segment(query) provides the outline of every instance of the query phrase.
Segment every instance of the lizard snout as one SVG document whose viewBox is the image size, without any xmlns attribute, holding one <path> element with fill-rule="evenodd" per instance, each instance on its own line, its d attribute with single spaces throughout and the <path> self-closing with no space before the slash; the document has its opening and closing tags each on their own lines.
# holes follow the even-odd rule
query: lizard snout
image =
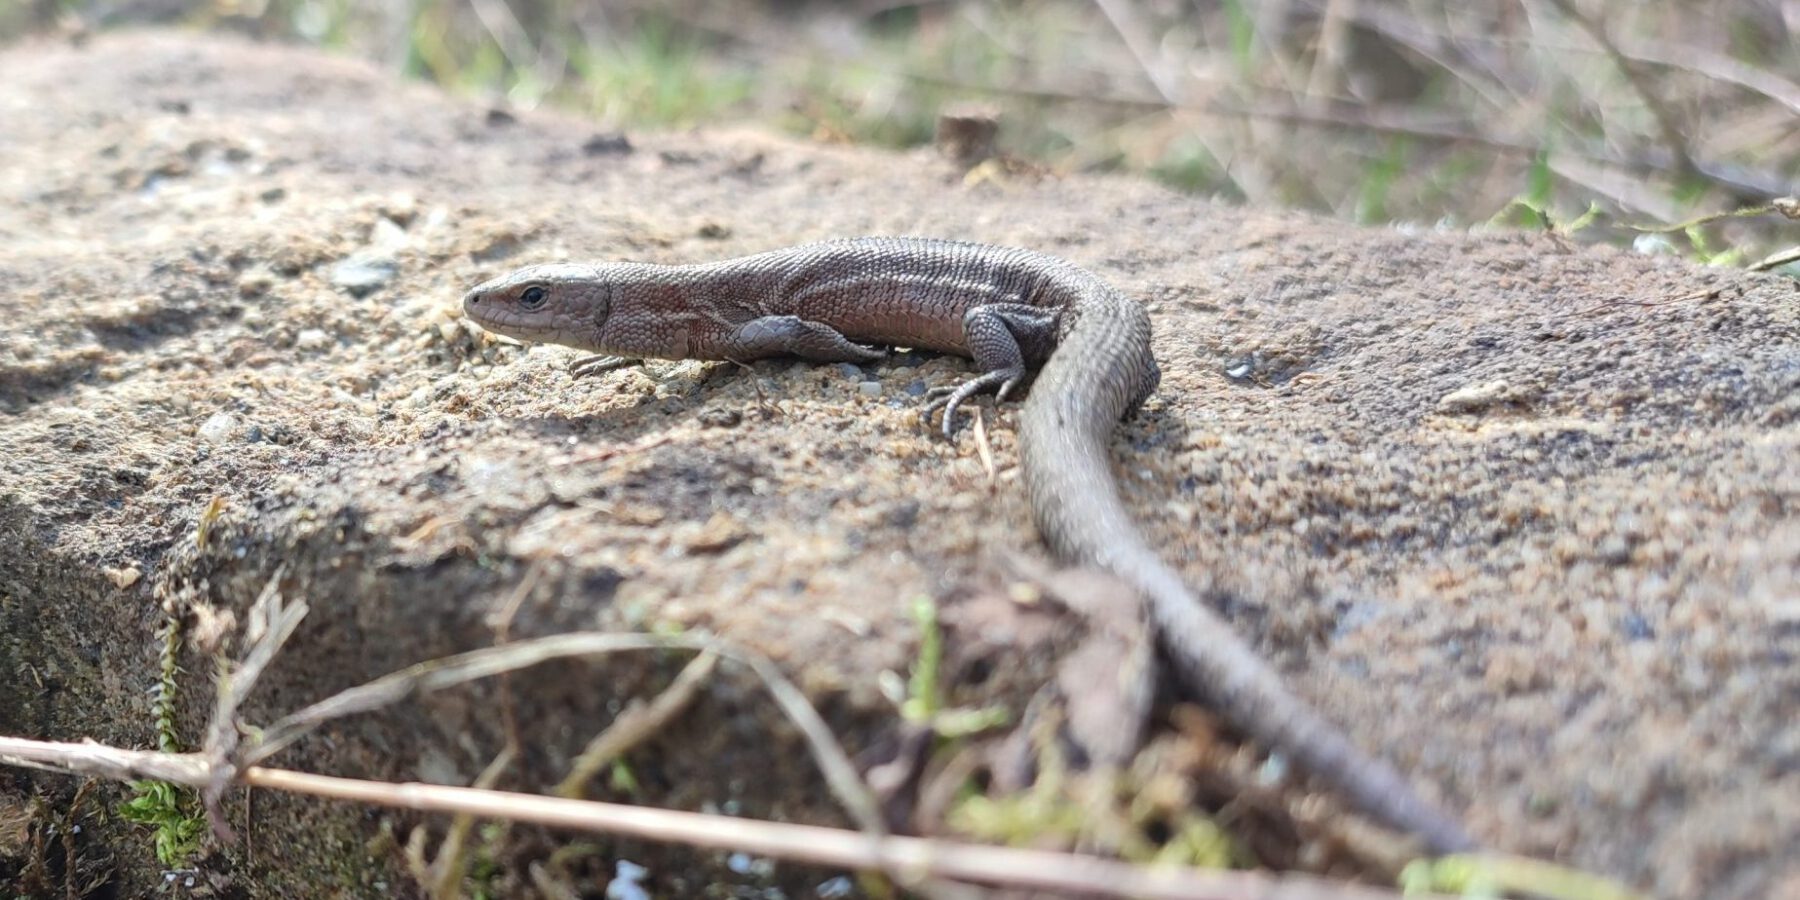
<svg viewBox="0 0 1800 900">
<path fill-rule="evenodd" d="M 482 288 L 478 286 L 467 291 L 462 298 L 462 304 L 465 314 L 473 316 L 481 306 L 484 295 Z"/>
</svg>

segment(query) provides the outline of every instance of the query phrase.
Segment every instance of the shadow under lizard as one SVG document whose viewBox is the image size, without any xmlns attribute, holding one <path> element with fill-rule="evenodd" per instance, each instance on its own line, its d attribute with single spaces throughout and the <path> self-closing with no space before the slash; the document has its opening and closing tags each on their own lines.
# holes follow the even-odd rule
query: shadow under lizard
<svg viewBox="0 0 1800 900">
<path fill-rule="evenodd" d="M 1476 847 L 1457 820 L 1422 799 L 1392 766 L 1361 751 L 1339 730 L 1287 689 L 1277 673 L 1146 544 L 1121 502 L 1107 459 L 1111 431 L 1149 396 L 1161 378 L 1150 347 L 1151 325 L 1143 307 L 1088 271 L 1061 259 L 1029 250 L 932 239 L 868 237 L 797 246 L 713 263 L 672 266 L 625 262 L 533 265 L 481 284 L 463 298 L 466 315 L 488 330 L 523 340 L 557 343 L 605 355 L 578 362 L 577 374 L 609 368 L 617 357 L 746 361 L 783 355 L 821 362 L 868 363 L 885 357 L 881 346 L 912 347 L 972 357 L 981 373 L 955 387 L 934 391 L 926 413 L 941 408 L 944 435 L 950 436 L 959 406 L 977 393 L 994 393 L 1000 401 L 1037 371 L 1018 423 L 1023 480 L 1038 528 L 1053 551 L 1068 564 L 1098 568 L 1130 584 L 1147 598 L 1155 628 L 1185 687 L 1211 701 L 1230 722 L 1344 793 L 1359 809 L 1390 826 L 1417 834 L 1434 854 Z"/>
</svg>

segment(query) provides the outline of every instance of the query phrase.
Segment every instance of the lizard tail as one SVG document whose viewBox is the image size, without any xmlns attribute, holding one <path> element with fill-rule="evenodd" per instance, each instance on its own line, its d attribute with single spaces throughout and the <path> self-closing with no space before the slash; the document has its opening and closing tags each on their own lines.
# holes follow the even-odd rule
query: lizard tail
<svg viewBox="0 0 1800 900">
<path fill-rule="evenodd" d="M 1038 377 L 1022 414 L 1019 443 L 1023 475 L 1039 529 L 1055 553 L 1070 563 L 1098 568 L 1126 581 L 1147 596 L 1158 634 L 1186 686 L 1211 701 L 1228 720 L 1268 747 L 1286 752 L 1304 769 L 1344 792 L 1356 807 L 1388 825 L 1419 835 L 1434 854 L 1457 852 L 1477 847 L 1458 821 L 1419 796 L 1395 768 L 1358 750 L 1343 733 L 1289 690 L 1278 674 L 1146 544 L 1122 504 L 1108 461 L 1108 440 L 1119 419 L 1155 385 L 1156 369 L 1149 350 L 1149 323 L 1142 309 L 1120 296 L 1085 305 L 1079 318 L 1066 329 Z"/>
</svg>

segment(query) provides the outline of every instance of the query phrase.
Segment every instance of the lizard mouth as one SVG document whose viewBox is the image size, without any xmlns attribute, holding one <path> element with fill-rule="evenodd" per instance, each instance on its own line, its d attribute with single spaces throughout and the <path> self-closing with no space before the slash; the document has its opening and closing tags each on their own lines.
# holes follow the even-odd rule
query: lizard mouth
<svg viewBox="0 0 1800 900">
<path fill-rule="evenodd" d="M 480 286 L 467 292 L 463 299 L 463 309 L 466 316 L 485 329 L 519 339 L 536 340 L 544 336 L 555 334 L 558 329 L 553 324 L 530 321 L 530 316 L 517 310 L 509 309 L 503 300 L 490 294 Z"/>
</svg>

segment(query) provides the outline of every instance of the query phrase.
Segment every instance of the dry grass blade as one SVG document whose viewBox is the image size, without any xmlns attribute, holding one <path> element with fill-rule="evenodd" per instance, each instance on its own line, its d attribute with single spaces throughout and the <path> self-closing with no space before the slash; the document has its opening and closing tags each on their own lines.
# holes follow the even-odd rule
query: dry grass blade
<svg viewBox="0 0 1800 900">
<path fill-rule="evenodd" d="M 425 662 L 342 692 L 289 715 L 265 729 L 263 741 L 245 752 L 243 761 L 247 766 L 267 759 L 326 721 L 387 707 L 416 694 L 424 694 L 557 659 L 604 655 L 617 652 L 668 649 L 711 651 L 748 667 L 764 684 L 783 713 L 801 731 L 831 790 L 859 826 L 875 834 L 885 831 L 876 803 L 826 724 L 798 689 L 767 659 L 708 637 L 665 637 L 641 634 L 574 633 L 532 639 Z"/>
<path fill-rule="evenodd" d="M 457 814 L 448 830 L 435 858 L 414 874 L 427 887 L 434 900 L 445 900 L 459 896 L 459 885 L 463 872 L 464 847 L 476 821 L 476 816 L 466 812 Z M 476 779 L 473 786 L 478 789 L 490 789 L 516 758 L 517 748 L 509 744 L 486 766 Z"/>
<path fill-rule="evenodd" d="M 1760 261 L 1747 267 L 1749 271 L 1759 272 L 1771 270 L 1788 264 L 1800 262 L 1800 245 L 1771 255 Z"/>
<path fill-rule="evenodd" d="M 985 423 L 985 407 L 976 406 L 974 418 L 974 443 L 988 481 L 992 485 L 997 479 L 997 472 L 990 442 Z"/>
<path fill-rule="evenodd" d="M 590 741 L 572 765 L 570 771 L 553 791 L 557 796 L 580 799 L 583 786 L 604 767 L 659 731 L 670 721 L 689 707 L 716 667 L 718 655 L 709 650 L 703 652 L 686 666 L 670 686 L 647 705 L 633 706 L 617 717 L 611 725 Z"/>
</svg>

